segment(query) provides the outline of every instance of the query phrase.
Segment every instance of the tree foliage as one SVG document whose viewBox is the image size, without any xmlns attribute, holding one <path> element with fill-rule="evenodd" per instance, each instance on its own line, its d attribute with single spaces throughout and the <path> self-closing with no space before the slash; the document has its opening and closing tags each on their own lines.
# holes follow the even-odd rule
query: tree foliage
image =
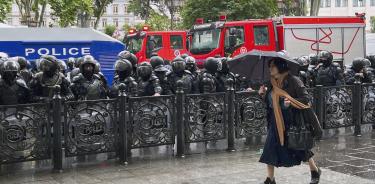
<svg viewBox="0 0 375 184">
<path fill-rule="evenodd" d="M 158 0 L 130 0 L 129 3 L 129 8 L 128 6 L 129 11 L 133 12 L 134 14 L 139 16 L 143 19 L 147 21 L 152 11 L 151 4 L 154 3 L 158 2 Z"/>
<path fill-rule="evenodd" d="M 12 0 L 0 0 L 0 22 L 4 22 L 5 19 L 7 14 L 11 11 Z"/>
<path fill-rule="evenodd" d="M 104 33 L 112 37 L 114 32 L 116 31 L 116 26 L 114 25 L 107 25 L 106 27 L 105 25 L 104 32 Z"/>
<path fill-rule="evenodd" d="M 278 11 L 276 1 L 274 0 L 239 0 L 233 1 L 211 0 L 187 0 L 184 7 L 183 6 L 182 11 L 183 24 L 187 28 L 194 24 L 195 20 L 198 18 L 202 18 L 206 21 L 210 20 L 214 21 L 218 20 L 219 14 L 226 14 L 229 20 L 239 20 L 255 18 L 265 18 L 270 17 L 277 14 Z"/>
<path fill-rule="evenodd" d="M 49 0 L 49 4 L 50 4 L 52 11 L 53 9 L 52 15 L 58 17 L 58 21 L 60 26 L 63 27 L 71 26 L 76 24 L 77 22 L 77 17 L 84 18 L 83 16 L 87 17 L 88 20 L 92 14 L 93 10 L 93 4 L 92 0 Z"/>
<path fill-rule="evenodd" d="M 157 31 L 163 31 L 168 30 L 168 29 L 170 25 L 170 20 L 167 16 L 163 15 L 161 15 L 153 11 L 152 11 L 149 18 L 146 22 L 146 24 L 150 26 L 152 30 Z"/>
</svg>

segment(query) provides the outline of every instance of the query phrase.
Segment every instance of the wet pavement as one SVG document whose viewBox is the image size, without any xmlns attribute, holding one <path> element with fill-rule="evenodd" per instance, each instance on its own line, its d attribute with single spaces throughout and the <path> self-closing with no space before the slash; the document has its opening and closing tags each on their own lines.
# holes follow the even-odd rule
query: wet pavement
<svg viewBox="0 0 375 184">
<path fill-rule="evenodd" d="M 260 184 L 266 178 L 265 165 L 258 162 L 263 142 L 266 137 L 256 137 L 246 140 L 236 140 L 237 152 L 225 152 L 226 141 L 221 141 L 206 144 L 202 143 L 190 145 L 189 154 L 184 158 L 175 158 L 174 146 L 163 146 L 151 148 L 132 150 L 132 158 L 130 163 L 126 166 L 118 164 L 116 159 L 107 159 L 114 156 L 106 154 L 94 155 L 83 157 L 65 159 L 64 171 L 60 173 L 53 173 L 50 161 L 29 162 L 20 164 L 2 165 L 0 172 L 0 184 L 13 184 L 17 183 L 38 184 L 97 184 L 189 184 L 246 184 Z M 351 128 L 326 131 L 324 139 L 318 142 L 314 149 L 316 161 L 323 171 L 322 184 L 375 184 L 375 133 L 366 126 L 362 137 L 353 137 Z M 298 184 L 309 183 L 310 175 L 307 165 L 303 165 L 291 168 L 280 168 L 276 170 L 276 178 L 278 183 L 285 184 Z"/>
</svg>

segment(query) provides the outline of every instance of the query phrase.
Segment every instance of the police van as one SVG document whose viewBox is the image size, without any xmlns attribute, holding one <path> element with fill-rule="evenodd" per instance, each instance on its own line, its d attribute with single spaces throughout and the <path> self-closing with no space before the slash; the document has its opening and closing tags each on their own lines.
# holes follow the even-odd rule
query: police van
<svg viewBox="0 0 375 184">
<path fill-rule="evenodd" d="M 117 58 L 117 54 L 123 50 L 125 45 L 121 42 L 101 32 L 88 28 L 0 28 L 0 52 L 5 52 L 11 57 L 18 56 L 22 56 L 29 60 L 33 66 L 35 64 L 35 60 L 40 58 L 43 55 L 52 55 L 59 59 L 65 60 L 71 57 L 77 58 L 86 55 L 91 55 L 95 57 L 101 65 L 102 71 L 110 85 L 114 74 L 113 65 Z"/>
</svg>

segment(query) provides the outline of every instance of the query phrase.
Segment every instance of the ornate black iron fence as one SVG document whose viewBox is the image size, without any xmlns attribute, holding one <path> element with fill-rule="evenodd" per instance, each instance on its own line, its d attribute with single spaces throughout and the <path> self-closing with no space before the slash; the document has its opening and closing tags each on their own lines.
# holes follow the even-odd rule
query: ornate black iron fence
<svg viewBox="0 0 375 184">
<path fill-rule="evenodd" d="M 0 106 L 0 164 L 48 159 L 53 158 L 54 169 L 61 170 L 63 165 L 63 149 L 66 157 L 112 152 L 117 152 L 120 161 L 124 163 L 128 162 L 130 150 L 144 147 L 177 144 L 177 156 L 184 156 L 186 143 L 214 141 L 224 139 L 228 141 L 228 150 L 235 150 L 235 139 L 243 138 L 256 135 L 263 135 L 267 132 L 266 105 L 261 97 L 255 92 L 235 92 L 231 84 L 225 93 L 203 94 L 184 94 L 182 88 L 177 91 L 177 95 L 152 97 L 127 97 L 123 90 L 116 99 L 105 100 L 70 102 L 64 102 L 57 92 L 52 100 L 44 103 L 6 106 Z M 324 87 L 318 86 L 307 90 L 310 95 L 310 101 L 325 129 L 355 126 L 355 135 L 360 135 L 361 124 L 375 123 L 375 84 L 356 84 L 351 86 Z"/>
</svg>

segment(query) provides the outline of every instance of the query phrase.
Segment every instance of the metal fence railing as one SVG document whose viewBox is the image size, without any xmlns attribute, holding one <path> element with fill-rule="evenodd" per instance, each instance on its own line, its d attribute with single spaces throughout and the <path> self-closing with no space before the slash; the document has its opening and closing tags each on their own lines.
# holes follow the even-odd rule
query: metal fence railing
<svg viewBox="0 0 375 184">
<path fill-rule="evenodd" d="M 64 102 L 57 92 L 50 101 L 42 103 L 32 104 L 0 106 L 0 164 L 49 159 L 53 159 L 53 165 L 56 170 L 62 169 L 63 163 L 63 156 L 68 157 L 93 154 L 115 152 L 121 162 L 127 162 L 129 158 L 131 149 L 164 145 L 177 145 L 177 156 L 184 156 L 187 143 L 227 140 L 229 150 L 235 150 L 235 139 L 243 138 L 256 135 L 265 135 L 267 130 L 267 117 L 266 105 L 261 97 L 255 92 L 235 92 L 232 86 L 228 86 L 227 91 L 223 93 L 205 94 L 184 94 L 182 88 L 178 90 L 176 95 L 152 97 L 127 97 L 123 90 L 116 99 L 90 101 Z M 354 135 L 361 135 L 361 124 L 375 124 L 375 84 L 356 84 L 351 86 L 343 86 L 325 87 L 319 86 L 306 90 L 310 95 L 310 101 L 325 129 L 355 126 Z"/>
</svg>

